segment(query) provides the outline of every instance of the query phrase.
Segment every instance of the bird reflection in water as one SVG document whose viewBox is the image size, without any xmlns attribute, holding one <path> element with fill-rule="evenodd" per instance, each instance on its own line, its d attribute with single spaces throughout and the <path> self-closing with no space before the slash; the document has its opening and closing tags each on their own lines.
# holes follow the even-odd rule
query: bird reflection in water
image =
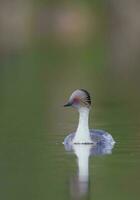
<svg viewBox="0 0 140 200">
<path fill-rule="evenodd" d="M 78 171 L 77 176 L 71 179 L 70 188 L 71 195 L 74 199 L 78 199 L 89 194 L 89 157 L 92 156 L 104 155 L 111 154 L 114 144 L 112 144 L 106 143 L 108 144 L 103 143 L 105 144 L 96 145 L 96 146 L 91 144 L 87 145 L 79 144 L 74 144 L 70 145 L 68 144 L 64 144 L 65 150 L 71 152 L 75 154 L 77 158 Z"/>
</svg>

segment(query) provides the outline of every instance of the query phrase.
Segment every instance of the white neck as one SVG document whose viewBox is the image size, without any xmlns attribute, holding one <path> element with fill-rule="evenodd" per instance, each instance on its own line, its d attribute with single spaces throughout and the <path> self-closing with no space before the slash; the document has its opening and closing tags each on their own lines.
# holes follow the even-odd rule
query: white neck
<svg viewBox="0 0 140 200">
<path fill-rule="evenodd" d="M 77 130 L 74 138 L 73 143 L 93 143 L 90 137 L 89 124 L 88 126 L 89 112 L 89 108 L 85 107 L 80 107 L 78 111 L 79 111 L 79 122 Z"/>
</svg>

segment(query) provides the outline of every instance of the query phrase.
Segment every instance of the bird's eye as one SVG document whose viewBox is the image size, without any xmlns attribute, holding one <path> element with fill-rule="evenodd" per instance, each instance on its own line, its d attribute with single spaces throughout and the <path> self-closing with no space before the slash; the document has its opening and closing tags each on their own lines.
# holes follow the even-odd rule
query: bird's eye
<svg viewBox="0 0 140 200">
<path fill-rule="evenodd" d="M 80 100 L 78 99 L 80 98 L 76 97 L 73 99 L 73 103 L 76 104 L 78 104 Z"/>
</svg>

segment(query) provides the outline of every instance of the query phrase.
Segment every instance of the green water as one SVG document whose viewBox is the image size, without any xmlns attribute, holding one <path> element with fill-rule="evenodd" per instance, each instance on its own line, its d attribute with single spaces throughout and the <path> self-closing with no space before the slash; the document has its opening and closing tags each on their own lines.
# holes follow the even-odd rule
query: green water
<svg viewBox="0 0 140 200">
<path fill-rule="evenodd" d="M 0 165 L 1 177 L 0 175 L 1 191 L 0 196 L 2 200 L 13 199 L 28 199 L 41 200 L 49 199 L 53 200 L 80 199 L 118 199 L 122 200 L 127 199 L 139 199 L 140 191 L 139 189 L 140 179 L 139 167 L 140 163 L 140 134 L 139 136 L 140 127 L 139 116 L 140 112 L 138 102 L 139 96 L 135 94 L 135 99 L 131 100 L 131 95 L 122 92 L 126 85 L 122 88 L 121 92 L 115 85 L 115 80 L 112 85 L 108 83 L 108 76 L 104 75 L 104 71 L 100 72 L 96 69 L 79 68 L 75 73 L 79 73 L 79 76 L 71 78 L 74 69 L 57 68 L 57 69 L 41 66 L 41 60 L 32 55 L 24 56 L 19 55 L 3 61 L 1 69 L 1 97 L 0 101 L 1 109 L 0 158 Z M 111 155 L 90 157 L 89 166 L 89 180 L 87 184 L 87 190 L 83 197 L 79 197 L 77 187 L 75 182 L 78 172 L 78 168 L 75 155 L 66 153 L 62 142 L 67 134 L 75 129 L 77 125 L 77 113 L 71 109 L 66 109 L 62 106 L 72 91 L 78 87 L 83 87 L 90 91 L 93 101 L 93 107 L 90 117 L 90 126 L 106 130 L 112 134 L 116 142 L 116 144 Z M 97 75 L 100 79 L 95 79 L 92 84 L 91 71 L 94 77 Z"/>
</svg>

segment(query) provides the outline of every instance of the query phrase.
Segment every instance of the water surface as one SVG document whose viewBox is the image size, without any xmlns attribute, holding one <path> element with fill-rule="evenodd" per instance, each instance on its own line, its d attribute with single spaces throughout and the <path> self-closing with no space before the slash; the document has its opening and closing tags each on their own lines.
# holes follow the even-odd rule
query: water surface
<svg viewBox="0 0 140 200">
<path fill-rule="evenodd" d="M 2 199 L 51 199 L 65 200 L 66 199 L 116 199 L 133 199 L 138 200 L 140 193 L 139 189 L 140 179 L 139 168 L 140 162 L 139 127 L 139 123 L 136 117 L 139 113 L 139 110 L 132 112 L 125 105 L 114 102 L 108 103 L 102 101 L 97 103 L 96 107 L 91 114 L 90 126 L 106 130 L 111 133 L 116 141 L 115 147 L 110 155 L 98 156 L 89 156 L 88 177 L 83 184 L 79 186 L 79 181 L 78 177 L 79 171 L 76 154 L 66 152 L 62 142 L 66 135 L 76 128 L 78 115 L 73 110 L 65 109 L 55 101 L 54 108 L 50 106 L 48 111 L 47 95 L 44 102 L 44 89 L 40 94 L 37 87 L 35 91 L 28 88 L 30 92 L 26 89 L 24 96 L 20 96 L 13 85 L 8 81 L 3 91 L 3 97 L 4 107 L 1 107 L 3 114 L 1 118 L 0 161 L 1 179 L 1 193 L 0 195 Z M 24 88 L 22 80 L 18 81 L 19 87 Z M 10 95 L 12 87 L 14 91 Z M 9 92 L 6 88 L 10 88 Z M 11 79 L 14 74 L 11 74 Z"/>
</svg>

